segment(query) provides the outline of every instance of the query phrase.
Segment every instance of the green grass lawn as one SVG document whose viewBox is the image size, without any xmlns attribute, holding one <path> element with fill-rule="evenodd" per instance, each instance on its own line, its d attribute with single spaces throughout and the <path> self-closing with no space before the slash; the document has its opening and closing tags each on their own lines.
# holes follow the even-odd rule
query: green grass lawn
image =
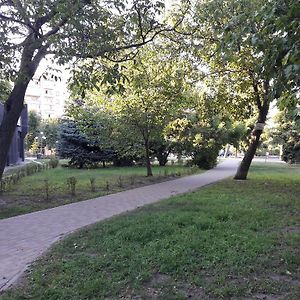
<svg viewBox="0 0 300 300">
<path fill-rule="evenodd" d="M 70 236 L 56 245 L 30 269 L 23 282 L 16 288 L 3 294 L 1 299 L 172 299 L 300 299 L 300 255 L 299 251 L 300 193 L 300 168 L 294 168 L 283 165 L 257 164 L 252 168 L 248 181 L 234 181 L 229 179 L 203 188 L 198 191 L 166 200 L 111 219 L 86 228 Z"/>
<path fill-rule="evenodd" d="M 184 175 L 202 171 L 197 168 L 193 168 L 182 166 L 174 166 L 163 167 L 153 166 L 153 177 L 146 177 L 146 171 L 144 167 L 127 167 L 117 168 L 113 167 L 93 169 L 84 169 L 64 168 L 60 167 L 40 172 L 30 176 L 24 177 L 14 185 L 11 185 L 9 189 L 0 195 L 0 219 L 14 216 L 30 212 L 57 206 L 97 197 L 148 184 L 165 180 Z M 68 177 L 76 177 L 76 194 L 72 195 L 67 183 Z M 48 180 L 49 188 L 49 196 L 47 200 L 45 184 L 45 180 Z M 95 191 L 91 190 L 91 178 L 95 179 Z M 11 175 L 14 170 L 10 170 Z"/>
</svg>

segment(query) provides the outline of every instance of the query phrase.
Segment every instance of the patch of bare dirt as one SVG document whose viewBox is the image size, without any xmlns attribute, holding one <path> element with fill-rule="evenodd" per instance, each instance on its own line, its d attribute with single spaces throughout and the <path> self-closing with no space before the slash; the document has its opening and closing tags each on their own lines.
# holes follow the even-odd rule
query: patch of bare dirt
<svg viewBox="0 0 300 300">
<path fill-rule="evenodd" d="M 277 281 L 283 283 L 283 282 L 288 284 L 291 285 L 300 287 L 300 280 L 297 279 L 292 277 L 293 276 L 283 275 L 279 275 L 275 274 L 277 275 L 271 275 L 270 278 L 275 281 Z"/>
<path fill-rule="evenodd" d="M 23 197 L 12 196 L 0 195 L 0 207 L 6 207 L 8 205 L 21 205 L 25 204 L 32 203 L 32 198 L 23 196 Z"/>
<path fill-rule="evenodd" d="M 181 293 L 185 295 L 186 299 L 196 300 L 201 299 L 208 299 L 209 297 L 205 292 L 204 288 L 195 286 L 196 285 L 190 284 L 180 284 L 177 286 L 177 290 Z"/>
<path fill-rule="evenodd" d="M 257 294 L 256 294 L 251 297 L 248 297 L 244 299 L 247 300 L 255 300 L 253 299 L 262 300 L 278 300 L 278 297 L 276 295 L 272 295 L 261 293 Z"/>
<path fill-rule="evenodd" d="M 283 227 L 282 232 L 287 233 L 300 234 L 300 227 L 298 226 L 289 226 L 284 228 Z"/>
<path fill-rule="evenodd" d="M 157 299 L 162 296 L 167 294 L 171 290 L 175 294 L 179 294 L 183 295 L 187 299 L 195 300 L 202 299 L 208 299 L 208 297 L 205 293 L 204 288 L 195 286 L 195 285 L 174 280 L 168 275 L 160 273 L 155 273 L 152 277 L 144 286 L 144 291 L 145 299 Z"/>
<path fill-rule="evenodd" d="M 288 227 L 280 228 L 275 228 L 267 229 L 266 232 L 273 232 L 283 234 L 291 233 L 292 234 L 300 234 L 300 226 L 286 226 Z"/>
</svg>

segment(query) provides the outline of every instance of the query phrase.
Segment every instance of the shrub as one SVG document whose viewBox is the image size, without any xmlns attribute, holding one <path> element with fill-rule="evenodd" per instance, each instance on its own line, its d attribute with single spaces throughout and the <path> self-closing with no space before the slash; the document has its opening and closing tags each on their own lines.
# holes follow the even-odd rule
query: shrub
<svg viewBox="0 0 300 300">
<path fill-rule="evenodd" d="M 51 168 L 56 168 L 57 167 L 59 163 L 59 159 L 54 157 L 52 157 L 49 162 L 50 169 Z"/>
<path fill-rule="evenodd" d="M 194 165 L 196 165 L 200 168 L 206 169 L 210 169 L 216 166 L 217 164 L 217 162 L 218 152 L 213 150 L 214 149 L 206 148 L 202 148 L 202 149 L 194 153 L 192 161 Z"/>
</svg>

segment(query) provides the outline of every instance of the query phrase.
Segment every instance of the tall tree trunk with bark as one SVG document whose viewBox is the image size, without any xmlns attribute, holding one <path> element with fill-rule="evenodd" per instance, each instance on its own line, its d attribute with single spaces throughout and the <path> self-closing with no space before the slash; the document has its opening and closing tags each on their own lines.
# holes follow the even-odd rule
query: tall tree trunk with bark
<svg viewBox="0 0 300 300">
<path fill-rule="evenodd" d="M 252 135 L 250 144 L 247 150 L 241 163 L 240 164 L 234 177 L 234 179 L 239 180 L 243 180 L 247 179 L 248 172 L 252 161 L 259 145 L 261 135 L 263 131 L 269 109 L 270 102 L 268 98 L 268 83 L 265 82 L 264 87 L 264 98 L 261 102 L 258 91 L 258 87 L 257 85 L 253 88 L 257 95 L 257 103 L 259 114 L 254 130 L 252 131 Z"/>
</svg>

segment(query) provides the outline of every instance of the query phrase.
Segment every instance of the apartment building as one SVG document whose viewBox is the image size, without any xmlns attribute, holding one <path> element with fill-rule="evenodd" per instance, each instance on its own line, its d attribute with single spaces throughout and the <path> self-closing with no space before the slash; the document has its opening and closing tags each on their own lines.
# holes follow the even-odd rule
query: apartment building
<svg viewBox="0 0 300 300">
<path fill-rule="evenodd" d="M 66 79 L 61 79 L 55 80 L 52 78 L 50 79 L 42 77 L 35 77 L 30 83 L 27 90 L 25 97 L 25 102 L 27 105 L 29 111 L 35 111 L 44 119 L 55 118 L 59 118 L 63 115 L 64 111 L 65 101 L 68 99 L 69 95 L 67 88 Z"/>
</svg>

